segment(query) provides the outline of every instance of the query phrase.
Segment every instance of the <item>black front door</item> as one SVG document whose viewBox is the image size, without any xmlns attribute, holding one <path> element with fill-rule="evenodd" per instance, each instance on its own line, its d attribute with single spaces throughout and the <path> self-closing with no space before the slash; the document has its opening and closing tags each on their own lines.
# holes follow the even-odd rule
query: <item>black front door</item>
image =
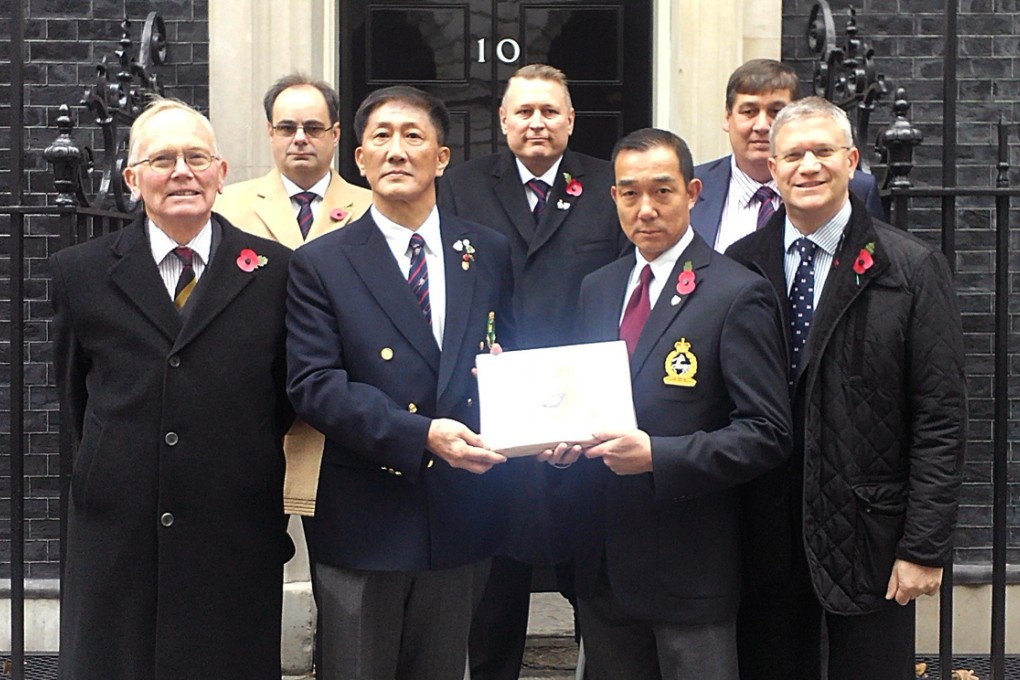
<svg viewBox="0 0 1020 680">
<path fill-rule="evenodd" d="M 616 140 L 627 132 L 651 124 L 651 0 L 470 0 L 464 4 L 443 0 L 341 0 L 340 9 L 341 172 L 350 180 L 360 179 L 352 157 L 356 143 L 352 122 L 358 105 L 370 91 L 393 84 L 410 84 L 443 98 L 450 110 L 452 163 L 500 150 L 505 144 L 498 122 L 498 106 L 506 80 L 520 67 L 530 63 L 547 63 L 561 69 L 568 77 L 576 118 L 570 148 L 607 159 Z"/>
</svg>

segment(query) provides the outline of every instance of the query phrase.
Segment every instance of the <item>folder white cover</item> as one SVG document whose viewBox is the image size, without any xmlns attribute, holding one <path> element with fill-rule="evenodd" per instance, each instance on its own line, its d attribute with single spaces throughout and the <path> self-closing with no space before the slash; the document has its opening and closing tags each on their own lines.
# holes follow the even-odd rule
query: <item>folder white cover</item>
<svg viewBox="0 0 1020 680">
<path fill-rule="evenodd" d="M 534 455 L 561 442 L 572 443 L 590 442 L 594 432 L 633 429 L 636 425 L 626 343 L 617 341 L 504 352 L 498 355 L 478 354 L 476 360 L 480 405 L 481 434 L 487 446 L 508 457 Z"/>
</svg>

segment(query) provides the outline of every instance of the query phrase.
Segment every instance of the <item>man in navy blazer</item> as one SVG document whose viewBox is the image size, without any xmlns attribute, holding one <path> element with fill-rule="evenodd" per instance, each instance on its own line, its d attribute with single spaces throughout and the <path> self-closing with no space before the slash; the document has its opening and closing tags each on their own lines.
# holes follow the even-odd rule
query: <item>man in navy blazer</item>
<svg viewBox="0 0 1020 680">
<path fill-rule="evenodd" d="M 792 442 L 786 379 L 786 358 L 777 300 L 766 281 L 713 250 L 689 226 L 689 211 L 699 191 L 688 146 L 672 132 L 645 128 L 623 138 L 614 149 L 615 184 L 612 191 L 623 230 L 636 246 L 635 256 L 619 260 L 585 277 L 580 298 L 580 339 L 587 341 L 626 340 L 631 354 L 630 365 L 638 430 L 594 433 L 595 446 L 565 445 L 539 455 L 557 465 L 576 465 L 575 527 L 578 605 L 590 677 L 596 680 L 668 678 L 737 679 L 735 620 L 740 590 L 739 484 L 785 461 Z M 647 314 L 643 327 L 633 319 Z"/>
<path fill-rule="evenodd" d="M 769 148 L 769 132 L 775 117 L 782 108 L 797 98 L 799 86 L 797 74 L 788 66 L 772 59 L 753 59 L 734 70 L 727 84 L 723 128 L 727 133 L 734 153 L 695 167 L 694 175 L 702 181 L 703 189 L 691 213 L 692 226 L 719 253 L 758 227 L 758 217 L 763 201 L 768 201 L 770 213 L 778 210 L 782 200 L 768 168 Z M 856 172 L 850 181 L 850 190 L 864 201 L 870 214 L 882 220 L 886 219 L 875 178 L 868 173 Z M 772 194 L 761 195 L 762 187 L 767 188 Z"/>
<path fill-rule="evenodd" d="M 445 214 L 454 214 L 492 227 L 509 239 L 514 265 L 514 303 L 520 349 L 567 345 L 574 331 L 581 280 L 589 273 L 618 258 L 629 244 L 620 229 L 609 194 L 613 179 L 610 163 L 568 149 L 575 118 L 565 74 L 546 64 L 530 64 L 518 70 L 509 80 L 498 114 L 508 148 L 498 153 L 477 158 L 450 169 L 439 181 L 439 203 Z M 573 595 L 568 540 L 552 502 L 559 474 L 531 458 L 517 458 L 506 465 L 517 502 L 513 507 L 507 539 L 493 560 L 491 576 L 472 626 L 470 650 L 472 680 L 517 680 L 525 647 L 533 565 L 556 566 L 559 590 L 570 599 Z M 532 181 L 537 179 L 547 183 L 542 207 Z"/>
<path fill-rule="evenodd" d="M 498 340 L 513 344 L 511 262 L 506 239 L 482 226 L 438 213 L 434 179 L 444 171 L 451 151 L 444 145 L 450 116 L 439 99 L 413 88 L 398 86 L 372 92 L 355 114 L 356 162 L 373 190 L 370 212 L 345 228 L 320 237 L 294 252 L 288 289 L 288 392 L 299 415 L 326 436 L 317 500 L 315 530 L 317 585 L 321 610 L 324 678 L 417 678 L 443 680 L 463 676 L 475 580 L 502 539 L 505 528 L 504 486 L 493 467 L 506 459 L 487 449 L 477 432 L 479 419 L 477 388 L 471 372 L 475 355 Z"/>
</svg>

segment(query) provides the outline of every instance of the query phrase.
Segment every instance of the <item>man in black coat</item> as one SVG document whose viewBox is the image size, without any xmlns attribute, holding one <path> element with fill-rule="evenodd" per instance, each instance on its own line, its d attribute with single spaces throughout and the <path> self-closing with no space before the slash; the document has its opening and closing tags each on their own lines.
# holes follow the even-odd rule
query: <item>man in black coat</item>
<svg viewBox="0 0 1020 680">
<path fill-rule="evenodd" d="M 578 606 L 590 676 L 595 680 L 633 680 L 674 679 L 735 680 L 737 676 L 735 619 L 740 592 L 739 485 L 785 461 L 791 444 L 789 407 L 785 384 L 785 357 L 778 305 L 768 283 L 715 251 L 689 227 L 689 213 L 700 188 L 687 145 L 670 132 L 646 128 L 621 139 L 614 151 L 615 184 L 612 191 L 623 230 L 636 246 L 635 254 L 604 267 L 585 278 L 581 291 L 579 334 L 584 341 L 627 340 L 638 430 L 592 433 L 598 443 L 583 452 L 579 445 L 539 455 L 557 464 L 572 464 L 573 512 L 562 519 L 573 526 L 576 542 Z"/>
<path fill-rule="evenodd" d="M 560 70 L 544 64 L 532 64 L 519 69 L 508 82 L 499 113 L 508 148 L 502 152 L 474 159 L 450 169 L 439 182 L 439 202 L 444 214 L 453 214 L 494 228 L 509 239 L 514 267 L 514 308 L 519 330 L 519 348 L 550 347 L 569 343 L 575 327 L 577 298 L 583 277 L 620 256 L 629 244 L 620 230 L 609 192 L 613 181 L 610 163 L 567 149 L 575 119 L 566 78 Z M 514 496 L 509 535 L 493 561 L 491 577 L 472 626 L 470 653 L 472 680 L 517 680 L 525 644 L 533 565 L 557 566 L 558 587 L 565 596 L 572 597 L 565 526 L 552 508 L 558 477 L 555 471 L 529 457 L 511 460 L 506 466 Z"/>
<path fill-rule="evenodd" d="M 62 426 L 69 428 L 77 449 L 72 480 L 61 617 L 60 677 L 66 680 L 171 680 L 208 678 L 278 680 L 280 676 L 280 637 L 283 565 L 294 550 L 284 530 L 282 437 L 292 417 L 284 389 L 285 361 L 284 304 L 289 251 L 278 244 L 243 233 L 210 211 L 226 173 L 226 162 L 218 157 L 213 130 L 205 117 L 179 102 L 160 100 L 140 115 L 132 127 L 129 165 L 123 175 L 135 198 L 144 201 L 145 213 L 123 230 L 62 251 L 51 257 L 57 379 L 62 401 Z"/>
<path fill-rule="evenodd" d="M 733 245 L 726 253 L 771 280 L 782 305 L 790 333 L 790 375 L 796 446 L 790 465 L 755 481 L 747 491 L 745 561 L 748 586 L 738 622 L 742 680 L 845 680 L 864 678 L 907 680 L 914 677 L 915 597 L 938 592 L 943 566 L 950 561 L 965 441 L 964 347 L 952 276 L 945 258 L 916 239 L 874 218 L 847 188 L 858 159 L 845 112 L 823 99 L 812 97 L 785 106 L 772 126 L 770 167 L 786 206 L 767 226 Z M 828 639 L 828 671 L 820 669 L 823 619 Z"/>
</svg>

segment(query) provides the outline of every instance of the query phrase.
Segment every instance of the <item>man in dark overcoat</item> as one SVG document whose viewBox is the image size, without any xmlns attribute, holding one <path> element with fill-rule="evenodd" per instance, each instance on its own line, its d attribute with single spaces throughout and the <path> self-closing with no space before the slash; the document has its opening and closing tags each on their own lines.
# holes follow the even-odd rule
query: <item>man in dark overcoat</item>
<svg viewBox="0 0 1020 680">
<path fill-rule="evenodd" d="M 282 569 L 294 550 L 286 533 L 282 502 L 283 459 L 281 438 L 292 418 L 284 390 L 285 361 L 284 300 L 289 251 L 283 246 L 242 232 L 210 210 L 227 171 L 208 119 L 180 102 L 159 99 L 132 125 L 129 164 L 123 176 L 134 197 L 143 200 L 146 212 L 127 228 L 57 253 L 51 259 L 57 379 L 62 401 L 62 421 L 77 447 L 72 480 L 60 633 L 60 677 L 64 680 L 279 679 Z"/>
<path fill-rule="evenodd" d="M 731 246 L 726 253 L 768 278 L 781 302 L 789 336 L 795 448 L 789 464 L 754 481 L 746 490 L 745 572 L 750 575 L 738 622 L 741 680 L 855 680 L 861 678 L 909 680 L 914 676 L 915 598 L 939 591 L 943 566 L 950 561 L 966 432 L 963 338 L 950 269 L 944 257 L 915 238 L 874 218 L 849 187 L 859 156 L 845 112 L 823 99 L 813 96 L 783 107 L 771 129 L 769 166 L 785 205 L 764 228 Z"/>
</svg>

